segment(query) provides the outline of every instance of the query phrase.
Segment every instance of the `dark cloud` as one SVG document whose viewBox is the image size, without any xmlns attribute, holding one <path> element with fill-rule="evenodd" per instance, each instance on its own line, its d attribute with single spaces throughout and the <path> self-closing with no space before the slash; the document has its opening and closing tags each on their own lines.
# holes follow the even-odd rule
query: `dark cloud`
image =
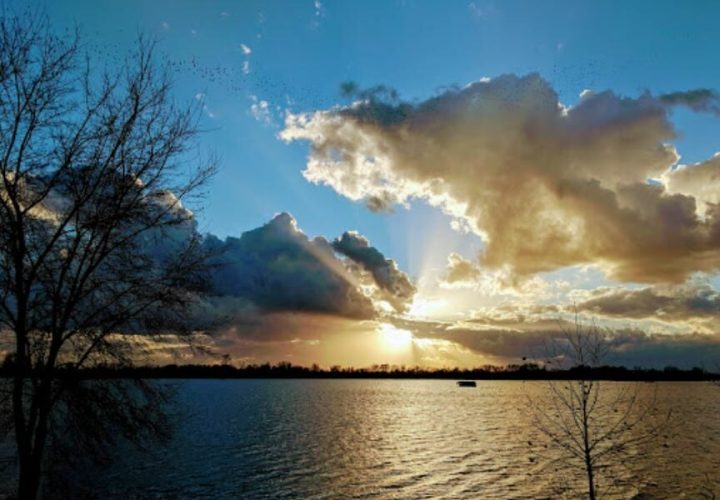
<svg viewBox="0 0 720 500">
<path fill-rule="evenodd" d="M 692 320 L 711 320 L 716 326 L 720 326 L 720 294 L 714 289 L 708 285 L 668 286 L 655 286 L 632 289 L 624 288 L 602 288 L 592 291 L 590 298 L 577 304 L 578 310 L 604 316 L 631 319 L 656 319 L 664 321 L 685 322 Z"/>
<path fill-rule="evenodd" d="M 482 356 L 489 357 L 493 363 L 520 363 L 523 359 L 545 361 L 553 351 L 549 347 L 555 342 L 563 342 L 567 331 L 572 331 L 574 324 L 566 320 L 547 318 L 526 318 L 519 316 L 498 318 L 486 317 L 477 322 L 453 324 L 436 322 L 410 321 L 406 320 L 397 323 L 403 328 L 411 330 L 417 338 L 442 339 L 456 343 Z M 670 365 L 686 368 L 697 366 L 714 369 L 720 356 L 720 334 L 689 334 L 679 335 L 651 334 L 635 328 L 620 328 L 611 330 L 609 336 L 610 350 L 605 363 L 633 367 L 660 368 Z"/>
<path fill-rule="evenodd" d="M 344 255 L 370 273 L 382 293 L 383 298 L 390 302 L 397 311 L 405 311 L 415 294 L 416 289 L 407 275 L 399 269 L 395 261 L 386 258 L 379 250 L 372 246 L 366 238 L 354 231 L 347 231 L 340 237 L 333 241 L 332 246 L 338 253 Z"/>
<path fill-rule="evenodd" d="M 280 213 L 263 226 L 222 240 L 211 234 L 203 236 L 198 233 L 196 221 L 191 216 L 185 222 L 148 235 L 143 244 L 147 251 L 160 261 L 195 238 L 202 242 L 202 250 L 210 256 L 208 284 L 205 291 L 198 294 L 192 309 L 183 320 L 184 329 L 222 333 L 215 341 L 217 349 L 223 348 L 219 339 L 235 337 L 250 342 L 286 342 L 312 340 L 335 330 L 353 331 L 358 329 L 350 325 L 356 323 L 366 330 L 365 321 L 377 319 L 389 312 L 384 301 L 403 311 L 415 293 L 415 287 L 393 260 L 388 259 L 357 232 L 348 232 L 331 244 L 323 237 L 310 238 L 299 229 L 294 218 L 289 213 Z"/>
<path fill-rule="evenodd" d="M 708 112 L 716 114 L 720 114 L 720 99 L 716 90 L 702 88 L 685 91 L 674 92 L 661 95 L 659 98 L 663 103 L 674 106 L 685 106 L 697 112 Z"/>
<path fill-rule="evenodd" d="M 208 235 L 206 244 L 216 254 L 212 276 L 211 295 L 245 299 L 263 309 L 278 311 L 312 311 L 357 318 L 369 318 L 375 315 L 372 301 L 359 290 L 359 281 L 336 256 L 331 245 L 322 237 L 310 239 L 298 229 L 295 220 L 288 213 L 281 213 L 263 226 L 244 233 L 239 238 L 229 237 L 224 241 Z"/>
<path fill-rule="evenodd" d="M 632 367 L 636 366 L 660 368 L 667 366 L 677 366 L 683 368 L 699 367 L 711 370 L 716 370 L 720 353 L 720 334 L 696 334 L 674 335 L 651 334 L 637 329 L 626 329 L 615 332 L 611 342 L 612 349 L 608 359 L 608 363 Z"/>
<path fill-rule="evenodd" d="M 369 196 L 365 202 L 368 209 L 373 212 L 380 213 L 393 213 L 394 200 L 393 195 L 389 193 L 379 193 L 381 194 Z"/>
</svg>

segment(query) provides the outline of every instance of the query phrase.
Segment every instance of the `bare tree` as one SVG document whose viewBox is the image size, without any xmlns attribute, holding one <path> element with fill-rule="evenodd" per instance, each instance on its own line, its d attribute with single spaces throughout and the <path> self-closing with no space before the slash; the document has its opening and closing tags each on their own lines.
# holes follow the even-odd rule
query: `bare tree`
<svg viewBox="0 0 720 500">
<path fill-rule="evenodd" d="M 547 347 L 549 361 L 559 367 L 572 368 L 573 379 L 548 381 L 549 399 L 541 401 L 531 400 L 535 426 L 546 439 L 548 445 L 557 453 L 553 460 L 560 474 L 567 480 L 574 470 L 584 475 L 584 491 L 590 500 L 602 497 L 619 484 L 620 469 L 626 466 L 637 454 L 639 447 L 652 443 L 666 423 L 670 414 L 658 417 L 654 394 L 640 394 L 637 383 L 620 382 L 609 384 L 595 378 L 591 369 L 601 366 L 610 349 L 609 331 L 600 328 L 594 323 L 584 324 L 576 314 L 572 330 L 563 329 L 562 335 Z"/>
<path fill-rule="evenodd" d="M 139 432 L 136 424 L 162 425 L 157 421 L 150 422 L 144 411 L 154 400 L 151 390 L 142 392 L 147 398 L 131 397 L 117 385 L 89 396 L 90 385 L 78 383 L 73 373 L 92 363 L 132 363 L 142 351 L 138 336 L 164 332 L 172 320 L 182 320 L 182 312 L 193 297 L 193 291 L 202 284 L 200 273 L 205 261 L 191 212 L 182 206 L 212 174 L 213 165 L 200 167 L 192 152 L 197 110 L 173 104 L 169 74 L 158 70 L 152 59 L 152 44 L 139 41 L 137 53 L 120 62 L 117 71 L 93 72 L 89 57 L 83 58 L 78 35 L 56 36 L 42 16 L 5 17 L 0 22 L 0 344 L 9 345 L 14 373 L 8 398 L 18 461 L 18 497 L 36 498 L 48 444 L 59 418 L 71 432 L 79 432 L 75 418 L 103 417 L 88 424 L 109 440 L 113 436 L 102 428 L 114 422 L 131 438 Z M 128 406 L 112 408 L 119 398 Z"/>
</svg>

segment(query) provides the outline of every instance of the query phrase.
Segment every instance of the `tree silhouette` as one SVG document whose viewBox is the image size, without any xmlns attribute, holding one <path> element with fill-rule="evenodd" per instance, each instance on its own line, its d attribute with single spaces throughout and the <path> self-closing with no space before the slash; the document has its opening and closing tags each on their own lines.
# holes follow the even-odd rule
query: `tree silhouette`
<svg viewBox="0 0 720 500">
<path fill-rule="evenodd" d="M 670 414 L 658 417 L 654 394 L 645 397 L 639 393 L 637 382 L 608 384 L 592 376 L 593 368 L 600 367 L 610 350 L 609 332 L 598 327 L 594 323 L 584 324 L 576 314 L 572 330 L 564 329 L 561 336 L 547 347 L 548 362 L 573 367 L 576 378 L 568 380 L 548 380 L 549 398 L 543 401 L 530 399 L 534 412 L 534 424 L 546 440 L 546 444 L 558 454 L 553 460 L 561 477 L 566 480 L 573 470 L 582 473 L 585 493 L 589 499 L 594 500 L 603 496 L 616 486 L 620 486 L 620 468 L 625 467 L 636 455 L 637 449 L 654 441 L 667 423 Z M 577 489 L 577 483 L 570 485 L 569 490 Z"/>
<path fill-rule="evenodd" d="M 142 430 L 161 435 L 164 419 L 151 417 L 162 395 L 147 383 L 132 387 L 122 381 L 85 383 L 73 380 L 72 372 L 98 363 L 131 364 L 147 348 L 147 336 L 183 326 L 183 311 L 202 284 L 201 273 L 205 260 L 190 211 L 182 206 L 212 174 L 213 165 L 199 167 L 191 154 L 198 110 L 176 106 L 171 99 L 171 83 L 167 72 L 159 71 L 152 59 L 153 45 L 140 40 L 137 51 L 119 64 L 115 71 L 94 72 L 89 57 L 82 57 L 77 33 L 54 35 L 43 16 L 6 16 L 0 19 L 0 333 L 3 343 L 11 345 L 13 374 L 7 398 L 11 408 L 9 415 L 17 449 L 19 498 L 36 498 L 41 480 L 47 445 L 62 425 L 76 442 L 106 443 L 114 437 L 109 426 L 121 429 L 120 436 L 139 439 Z"/>
</svg>

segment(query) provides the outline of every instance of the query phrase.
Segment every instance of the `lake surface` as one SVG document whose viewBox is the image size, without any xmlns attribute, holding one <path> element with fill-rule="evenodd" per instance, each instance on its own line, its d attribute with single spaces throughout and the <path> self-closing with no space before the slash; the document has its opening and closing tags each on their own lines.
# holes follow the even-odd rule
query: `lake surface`
<svg viewBox="0 0 720 500">
<path fill-rule="evenodd" d="M 457 388 L 454 381 L 394 380 L 190 380 L 177 382 L 179 402 L 186 414 L 179 431 L 167 449 L 122 454 L 114 466 L 83 480 L 107 498 L 473 498 L 493 499 L 557 497 L 561 483 L 571 476 L 570 471 L 551 463 L 555 452 L 545 446 L 532 421 L 533 410 L 527 399 L 547 403 L 549 394 L 546 382 L 479 381 L 477 388 Z M 649 449 L 638 450 L 618 478 L 627 484 L 613 494 L 619 498 L 701 498 L 704 490 L 720 491 L 720 388 L 704 383 L 637 384 L 641 398 L 655 397 L 661 412 L 672 407 L 674 425 Z M 618 384 L 602 382 L 605 392 L 612 392 Z"/>
</svg>

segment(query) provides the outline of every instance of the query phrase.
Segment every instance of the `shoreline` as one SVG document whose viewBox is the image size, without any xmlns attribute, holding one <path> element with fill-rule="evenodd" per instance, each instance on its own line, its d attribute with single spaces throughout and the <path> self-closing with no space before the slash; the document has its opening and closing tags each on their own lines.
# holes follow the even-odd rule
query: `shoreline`
<svg viewBox="0 0 720 500">
<path fill-rule="evenodd" d="M 56 370 L 53 378 L 71 380 L 132 379 L 152 380 L 157 379 L 373 379 L 406 380 L 546 381 L 561 380 L 589 380 L 631 382 L 718 382 L 720 374 L 697 368 L 687 370 L 671 367 L 660 369 L 647 369 L 606 366 L 593 368 L 585 367 L 576 367 L 564 370 L 546 369 L 533 364 L 465 369 L 454 368 L 440 369 L 424 369 L 417 367 L 387 366 L 382 365 L 369 368 L 335 367 L 329 368 L 295 366 L 288 363 L 281 363 L 277 365 L 252 365 L 238 368 L 231 365 L 177 365 L 128 367 L 102 366 L 74 370 L 60 367 Z M 19 374 L 14 366 L 1 366 L 0 378 L 10 379 Z M 33 372 L 26 372 L 22 376 L 33 377 Z"/>
</svg>

